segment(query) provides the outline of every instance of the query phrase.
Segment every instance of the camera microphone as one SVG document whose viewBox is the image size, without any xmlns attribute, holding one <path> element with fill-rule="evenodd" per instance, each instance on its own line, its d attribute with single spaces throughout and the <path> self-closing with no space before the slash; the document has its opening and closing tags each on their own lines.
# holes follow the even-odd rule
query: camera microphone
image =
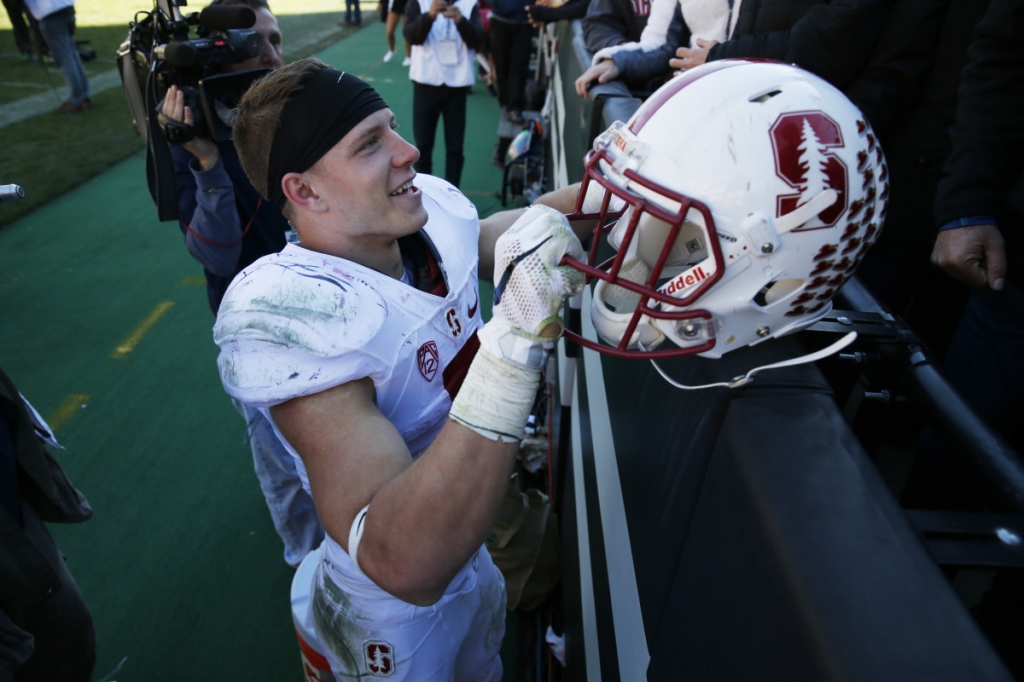
<svg viewBox="0 0 1024 682">
<path fill-rule="evenodd" d="M 196 64 L 198 54 L 194 45 L 191 42 L 186 41 L 182 42 L 172 42 L 156 50 L 162 53 L 162 57 L 170 64 L 181 67 L 190 67 Z"/>
<path fill-rule="evenodd" d="M 213 5 L 205 8 L 199 13 L 199 22 L 204 26 L 213 30 L 223 30 L 251 28 L 257 20 L 254 11 L 250 8 L 245 6 Z"/>
<path fill-rule="evenodd" d="M 14 201 L 24 197 L 24 193 L 23 188 L 15 184 L 10 184 L 8 185 L 0 185 L 0 203 L 4 203 Z"/>
</svg>

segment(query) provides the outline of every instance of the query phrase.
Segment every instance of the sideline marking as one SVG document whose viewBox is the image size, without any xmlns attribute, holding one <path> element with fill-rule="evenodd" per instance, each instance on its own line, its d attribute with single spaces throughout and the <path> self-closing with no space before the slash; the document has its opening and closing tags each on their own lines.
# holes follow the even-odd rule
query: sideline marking
<svg viewBox="0 0 1024 682">
<path fill-rule="evenodd" d="M 584 347 L 584 369 L 589 400 L 595 472 L 597 480 L 598 502 L 604 536 L 605 550 L 620 675 L 623 680 L 645 680 L 650 658 L 639 599 L 637 582 L 611 425 L 601 355 L 595 351 Z M 590 314 L 583 314 L 582 327 L 585 338 L 596 342 L 597 337 Z M 587 312 L 591 307 L 591 292 L 587 287 L 583 293 L 582 309 Z"/>
<path fill-rule="evenodd" d="M 602 680 L 594 595 L 593 568 L 590 547 L 590 536 L 588 514 L 588 505 L 583 472 L 581 423 L 578 410 L 575 406 L 571 412 L 571 431 L 574 486 L 576 509 L 578 552 L 580 568 L 580 583 L 586 677 L 589 682 L 598 682 Z M 578 406 L 578 383 L 573 383 L 573 405 Z"/>
<path fill-rule="evenodd" d="M 165 301 L 158 304 L 126 338 L 121 343 L 115 350 L 110 353 L 110 357 L 115 359 L 127 357 L 139 344 L 142 340 L 153 328 L 174 304 L 174 301 Z"/>
<path fill-rule="evenodd" d="M 47 418 L 47 423 L 54 434 L 65 426 L 87 403 L 91 396 L 88 394 L 73 394 L 68 395 L 52 413 Z"/>
</svg>

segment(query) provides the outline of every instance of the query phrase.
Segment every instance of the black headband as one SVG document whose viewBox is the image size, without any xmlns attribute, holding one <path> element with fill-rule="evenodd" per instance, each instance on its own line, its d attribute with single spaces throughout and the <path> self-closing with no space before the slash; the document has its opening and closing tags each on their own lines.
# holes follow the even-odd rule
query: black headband
<svg viewBox="0 0 1024 682">
<path fill-rule="evenodd" d="M 283 207 L 286 201 L 281 185 L 282 178 L 289 172 L 306 172 L 350 131 L 369 115 L 388 106 L 373 88 L 355 76 L 331 69 L 320 69 L 304 79 L 299 89 L 290 96 L 284 107 L 273 139 L 267 171 L 269 199 Z"/>
</svg>

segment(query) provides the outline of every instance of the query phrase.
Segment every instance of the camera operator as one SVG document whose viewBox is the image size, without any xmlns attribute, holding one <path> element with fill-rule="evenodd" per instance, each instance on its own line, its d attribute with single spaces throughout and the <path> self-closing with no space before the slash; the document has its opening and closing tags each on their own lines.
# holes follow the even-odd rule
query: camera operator
<svg viewBox="0 0 1024 682">
<path fill-rule="evenodd" d="M 225 291 L 235 275 L 258 258 L 282 250 L 290 225 L 273 202 L 264 202 L 245 176 L 231 140 L 219 143 L 205 137 L 197 137 L 183 145 L 171 147 L 179 193 L 180 223 L 189 253 L 204 266 L 210 307 L 215 315 Z M 255 468 L 275 526 L 285 545 L 285 562 L 294 567 L 323 540 L 323 531 L 309 495 L 303 490 L 292 458 L 280 445 L 269 424 L 261 414 L 236 400 L 235 407 L 247 420 Z M 261 68 L 277 68 L 283 65 L 282 39 L 278 23 L 265 0 L 223 0 L 211 4 L 247 6 L 255 12 L 259 54 L 242 62 L 225 66 L 224 71 L 240 71 Z M 171 85 L 160 109 L 166 117 L 192 126 L 193 114 L 180 89 Z"/>
</svg>

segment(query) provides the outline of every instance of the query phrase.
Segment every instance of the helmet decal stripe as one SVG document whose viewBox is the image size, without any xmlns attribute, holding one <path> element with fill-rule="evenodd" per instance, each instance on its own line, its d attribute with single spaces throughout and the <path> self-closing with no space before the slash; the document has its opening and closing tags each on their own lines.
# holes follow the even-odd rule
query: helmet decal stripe
<svg viewBox="0 0 1024 682">
<path fill-rule="evenodd" d="M 629 128 L 633 133 L 639 133 L 650 119 L 666 102 L 683 89 L 700 79 L 718 71 L 748 63 L 748 60 L 737 60 L 727 59 L 707 63 L 701 68 L 687 71 L 675 77 L 652 95 L 640 108 L 631 120 Z"/>
</svg>

